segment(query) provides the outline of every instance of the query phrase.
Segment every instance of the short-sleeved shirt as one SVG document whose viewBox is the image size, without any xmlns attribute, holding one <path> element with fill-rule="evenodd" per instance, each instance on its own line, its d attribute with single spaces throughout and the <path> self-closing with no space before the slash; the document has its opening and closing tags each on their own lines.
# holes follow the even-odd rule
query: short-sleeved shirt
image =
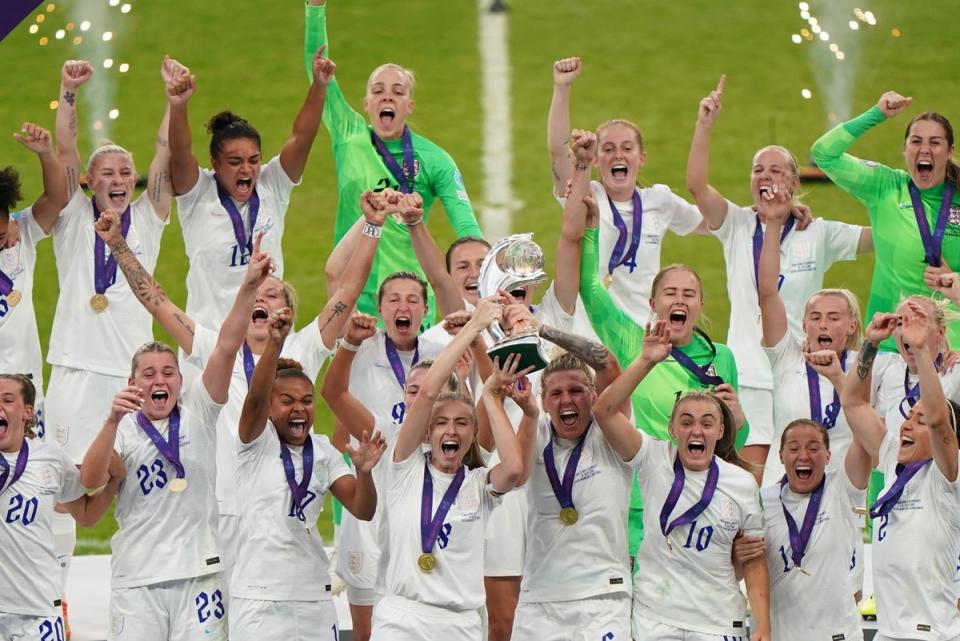
<svg viewBox="0 0 960 641">
<path fill-rule="evenodd" d="M 56 221 L 52 232 L 59 282 L 59 295 L 51 333 L 47 359 L 51 364 L 113 376 L 129 376 L 131 356 L 141 345 L 153 339 L 151 315 L 136 298 L 118 266 L 115 279 L 105 291 L 109 306 L 102 312 L 95 311 L 90 304 L 91 297 L 96 293 L 94 260 L 95 250 L 94 212 L 91 200 L 78 188 Z M 152 274 L 157 262 L 163 229 L 169 223 L 158 218 L 148 195 L 142 194 L 130 207 L 130 225 L 125 242 L 146 271 Z M 105 257 L 110 255 L 109 247 L 104 247 Z"/>
<path fill-rule="evenodd" d="M 32 214 L 32 209 L 27 208 L 18 219 L 20 239 L 16 246 L 0 248 L 0 271 L 13 282 L 12 291 L 16 291 L 21 298 L 17 305 L 10 305 L 10 296 L 0 295 L 0 372 L 30 373 L 37 388 L 43 390 L 43 364 L 33 299 L 33 288 L 36 263 L 36 244 L 47 236 L 37 223 Z"/>
<path fill-rule="evenodd" d="M 655 184 L 646 188 L 636 187 L 635 192 L 640 195 L 642 206 L 641 235 L 634 268 L 624 265 L 614 268 L 608 290 L 615 303 L 629 314 L 634 321 L 643 327 L 649 321 L 651 312 L 649 302 L 654 278 L 661 268 L 661 250 L 667 231 L 683 236 L 690 234 L 701 224 L 702 216 L 697 207 L 676 194 L 667 185 Z M 599 231 L 599 270 L 605 277 L 609 272 L 609 262 L 621 233 L 614 222 L 614 213 L 611 207 L 612 202 L 624 223 L 626 232 L 624 254 L 629 250 L 633 232 L 633 201 L 611 201 L 602 184 L 597 181 L 591 181 L 591 192 L 600 210 Z M 561 204 L 565 204 L 565 199 L 558 198 Z"/>
<path fill-rule="evenodd" d="M 872 372 L 872 381 L 871 404 L 884 421 L 888 432 L 898 440 L 901 426 L 909 414 L 912 407 L 906 399 L 908 390 L 912 390 L 919 385 L 919 376 L 909 373 L 906 363 L 898 352 L 881 352 L 876 358 Z M 960 402 L 960 368 L 940 371 L 940 382 L 946 398 L 955 402 Z"/>
<path fill-rule="evenodd" d="M 231 218 L 219 199 L 215 173 L 207 169 L 200 170 L 197 182 L 190 191 L 176 198 L 189 267 L 186 281 L 187 289 L 186 313 L 195 323 L 209 327 L 218 327 L 229 312 L 245 275 L 253 241 L 260 232 L 264 232 L 261 248 L 270 255 L 276 268 L 274 276 L 283 279 L 284 263 L 281 245 L 286 213 L 292 189 L 298 184 L 289 179 L 277 155 L 263 166 L 256 184 L 259 206 L 255 227 L 250 229 L 250 203 L 235 203 L 243 221 L 247 245 L 243 248 L 238 245 Z"/>
<path fill-rule="evenodd" d="M 313 465 L 310 483 L 300 512 L 292 505 L 292 493 L 285 474 L 279 437 L 273 422 L 268 420 L 266 427 L 258 437 L 248 444 L 237 441 L 237 479 L 241 508 L 241 521 L 238 555 L 231 579 L 230 595 L 237 598 L 274 601 L 311 601 L 330 600 L 329 561 L 323 547 L 323 541 L 316 529 L 316 523 L 322 509 L 325 496 L 332 484 L 342 477 L 352 475 L 341 454 L 333 448 L 326 436 L 311 434 L 313 449 Z M 297 483 L 303 479 L 303 446 L 288 446 Z"/>
<path fill-rule="evenodd" d="M 216 422 L 222 407 L 211 399 L 200 379 L 180 397 L 179 455 L 188 485 L 182 493 L 170 492 L 170 484 L 176 477 L 176 471 L 138 424 L 134 414 L 127 415 L 120 422 L 114 447 L 122 459 L 127 472 L 117 495 L 116 516 L 119 529 L 112 539 L 112 588 L 138 587 L 162 582 L 196 577 L 219 572 L 222 568 L 219 552 L 215 484 Z M 164 439 L 168 438 L 169 418 L 152 422 Z"/>
<path fill-rule="evenodd" d="M 746 470 L 718 459 L 719 479 L 715 494 L 706 509 L 691 523 L 677 527 L 669 534 L 670 547 L 660 529 L 659 515 L 674 481 L 674 463 L 678 449 L 671 443 L 644 437 L 640 450 L 629 464 L 635 468 L 646 507 L 643 517 L 645 537 L 637 556 L 637 565 L 640 569 L 634 579 L 634 610 L 643 616 L 667 625 L 705 634 L 742 636 L 746 627 L 746 600 L 740 591 L 731 556 L 734 538 L 740 532 L 749 536 L 764 536 L 764 522 L 755 479 Z M 669 519 L 676 519 L 702 497 L 708 471 L 686 471 L 683 491 Z"/>
<path fill-rule="evenodd" d="M 580 519 L 568 527 L 559 520 L 561 507 L 545 471 L 544 450 L 549 443 L 552 448 L 556 468 L 561 479 L 577 442 L 557 437 L 553 432 L 549 417 L 542 415 L 538 427 L 533 469 L 524 489 L 528 501 L 526 549 L 520 602 L 566 601 L 584 599 L 606 594 L 631 594 L 629 555 L 627 549 L 626 526 L 632 470 L 609 445 L 598 425 L 592 424 L 586 433 L 572 488 L 572 500 Z"/>
<path fill-rule="evenodd" d="M 712 232 L 723 244 L 727 278 L 727 294 L 730 300 L 730 316 L 727 344 L 736 356 L 740 385 L 771 390 L 773 385 L 769 362 L 763 353 L 761 344 L 762 330 L 754 262 L 753 238 L 758 224 L 757 213 L 749 208 L 740 207 L 728 201 L 726 216 L 722 225 Z M 781 242 L 780 259 L 782 280 L 780 295 L 784 303 L 791 332 L 802 340 L 804 308 L 809 297 L 822 288 L 824 274 L 834 262 L 855 259 L 862 227 L 838 222 L 816 219 L 803 231 L 793 228 Z"/>
<path fill-rule="evenodd" d="M 929 641 L 954 638 L 960 635 L 960 613 L 957 609 L 957 582 L 960 578 L 958 555 L 960 551 L 960 479 L 948 481 L 933 460 L 907 482 L 899 501 L 890 513 L 873 521 L 873 567 L 879 632 L 887 637 L 918 639 Z M 880 445 L 878 468 L 884 473 L 885 485 L 880 496 L 884 496 L 896 479 L 899 439 L 888 432 Z"/>
<path fill-rule="evenodd" d="M 803 526 L 811 495 L 794 493 L 788 486 L 781 488 L 779 481 L 762 489 L 761 496 L 766 524 L 765 551 L 771 588 L 770 609 L 773 638 L 779 641 L 806 641 L 810 639 L 843 639 L 850 641 L 862 638 L 859 613 L 852 595 L 861 589 L 850 581 L 850 565 L 857 539 L 861 534 L 858 517 L 853 511 L 854 507 L 862 507 L 866 492 L 854 487 L 844 468 L 840 467 L 827 472 L 819 511 L 802 560 L 803 573 L 795 567 L 787 522 L 782 509 L 785 504 L 799 529 Z"/>
<path fill-rule="evenodd" d="M 18 480 L 0 493 L 0 583 L 4 586 L 0 593 L 0 612 L 39 617 L 55 616 L 60 613 L 60 584 L 61 568 L 53 546 L 53 532 L 54 508 L 59 503 L 67 503 L 83 496 L 85 491 L 80 482 L 78 469 L 58 444 L 34 439 L 28 441 L 29 453 L 24 473 Z M 19 453 L 0 453 L 8 464 L 12 476 Z"/>
</svg>

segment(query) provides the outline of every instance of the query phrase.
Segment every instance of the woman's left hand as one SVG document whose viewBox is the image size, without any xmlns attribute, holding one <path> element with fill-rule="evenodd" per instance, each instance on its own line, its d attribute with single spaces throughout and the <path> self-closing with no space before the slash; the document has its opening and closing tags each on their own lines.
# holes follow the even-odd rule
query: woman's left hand
<svg viewBox="0 0 960 641">
<path fill-rule="evenodd" d="M 523 411 L 524 416 L 531 418 L 536 418 L 539 414 L 539 406 L 535 396 L 532 391 L 532 385 L 526 375 L 517 378 L 513 385 L 506 387 L 505 392 Z"/>
<path fill-rule="evenodd" d="M 360 443 L 356 448 L 348 447 L 348 455 L 357 473 L 369 474 L 379 461 L 387 446 L 385 439 L 379 431 L 374 432 L 372 436 L 364 430 Z"/>
<path fill-rule="evenodd" d="M 722 400 L 727 405 L 734 417 L 737 428 L 741 428 L 746 422 L 746 417 L 739 402 L 738 395 L 731 384 L 726 383 L 717 386 L 715 392 L 716 396 Z"/>
</svg>

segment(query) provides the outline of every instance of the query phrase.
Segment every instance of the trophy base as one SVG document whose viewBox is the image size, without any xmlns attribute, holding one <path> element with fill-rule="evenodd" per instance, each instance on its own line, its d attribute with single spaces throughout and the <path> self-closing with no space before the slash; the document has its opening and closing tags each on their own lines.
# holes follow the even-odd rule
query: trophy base
<svg viewBox="0 0 960 641">
<path fill-rule="evenodd" d="M 508 338 L 498 343 L 486 353 L 493 359 L 498 356 L 501 366 L 511 354 L 520 354 L 520 363 L 517 372 L 532 366 L 534 372 L 547 367 L 548 361 L 542 351 L 539 337 L 536 334 L 512 338 Z"/>
</svg>

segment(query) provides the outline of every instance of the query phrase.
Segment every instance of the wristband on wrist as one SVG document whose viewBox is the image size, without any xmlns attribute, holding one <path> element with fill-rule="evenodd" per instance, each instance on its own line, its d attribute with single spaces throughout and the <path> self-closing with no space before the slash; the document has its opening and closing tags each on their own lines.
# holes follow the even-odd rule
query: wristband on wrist
<svg viewBox="0 0 960 641">
<path fill-rule="evenodd" d="M 339 340 L 339 347 L 347 351 L 353 352 L 355 353 L 359 351 L 360 347 L 359 345 L 355 345 L 348 342 L 345 337 Z"/>
<path fill-rule="evenodd" d="M 372 238 L 381 238 L 382 228 L 381 226 L 374 225 L 368 222 L 365 222 L 362 228 L 362 234 L 368 236 Z"/>
<path fill-rule="evenodd" d="M 413 227 L 422 223 L 423 222 L 423 218 L 422 216 L 413 221 L 405 222 L 404 224 L 408 227 Z"/>
</svg>

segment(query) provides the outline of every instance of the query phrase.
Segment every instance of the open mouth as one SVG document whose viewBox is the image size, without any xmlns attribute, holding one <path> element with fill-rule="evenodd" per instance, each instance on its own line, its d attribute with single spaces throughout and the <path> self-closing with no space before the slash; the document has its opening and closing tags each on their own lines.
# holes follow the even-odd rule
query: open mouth
<svg viewBox="0 0 960 641">
<path fill-rule="evenodd" d="M 822 335 L 817 336 L 817 344 L 820 349 L 831 349 L 833 345 L 833 339 L 828 335 Z"/>
<path fill-rule="evenodd" d="M 397 330 L 402 332 L 406 332 L 410 330 L 412 326 L 412 319 L 407 316 L 397 316 L 395 319 L 395 326 Z"/>
<path fill-rule="evenodd" d="M 477 293 L 478 289 L 478 282 L 467 282 L 464 286 L 465 291 L 469 293 L 473 294 Z"/>
<path fill-rule="evenodd" d="M 0 437 L 4 436 L 7 432 L 8 428 L 8 420 L 4 417 L 0 417 Z"/>
<path fill-rule="evenodd" d="M 252 190 L 253 186 L 253 182 L 252 178 L 241 178 L 237 180 L 237 192 L 242 195 L 248 195 Z"/>
<path fill-rule="evenodd" d="M 628 169 L 627 165 L 620 163 L 622 164 L 616 164 L 611 167 L 611 175 L 615 178 L 626 178 L 628 174 Z"/>
<path fill-rule="evenodd" d="M 800 480 L 808 480 L 812 478 L 813 472 L 813 467 L 803 465 L 795 467 L 795 471 L 797 476 Z"/>
<path fill-rule="evenodd" d="M 159 404 L 165 403 L 169 397 L 169 393 L 164 390 L 154 390 L 150 395 L 151 400 Z"/>
<path fill-rule="evenodd" d="M 383 126 L 388 127 L 394 122 L 395 116 L 395 111 L 393 107 L 385 106 L 380 111 L 378 115 L 381 123 Z"/>
<path fill-rule="evenodd" d="M 914 445 L 914 441 L 911 437 L 907 436 L 902 436 L 900 444 L 901 448 L 909 447 Z"/>
<path fill-rule="evenodd" d="M 574 426 L 576 424 L 579 417 L 578 413 L 574 410 L 564 410 L 560 412 L 559 416 L 561 424 L 568 427 Z"/>
<path fill-rule="evenodd" d="M 457 453 L 460 449 L 460 445 L 458 441 L 454 440 L 446 440 L 441 443 L 441 450 L 444 455 L 453 455 Z"/>
<path fill-rule="evenodd" d="M 918 160 L 916 166 L 917 174 L 920 179 L 924 181 L 928 181 L 932 178 L 934 170 L 934 165 L 932 161 L 926 160 Z"/>
<path fill-rule="evenodd" d="M 516 289 L 511 291 L 510 294 L 519 302 L 524 302 L 526 298 L 526 290 L 521 288 L 522 289 Z"/>
<path fill-rule="evenodd" d="M 669 326 L 671 330 L 681 331 L 684 327 L 688 317 L 687 312 L 681 309 L 677 309 L 670 312 L 668 319 L 669 319 Z"/>
<path fill-rule="evenodd" d="M 113 190 L 108 193 L 108 197 L 110 202 L 112 206 L 117 207 L 122 207 L 126 200 L 127 194 L 126 190 Z"/>
<path fill-rule="evenodd" d="M 307 431 L 307 422 L 305 418 L 293 418 L 288 421 L 288 426 L 292 436 L 298 439 L 304 437 Z"/>
<path fill-rule="evenodd" d="M 251 316 L 251 321 L 256 324 L 264 324 L 268 321 L 269 317 L 268 311 L 262 306 L 258 306 L 253 309 Z"/>
<path fill-rule="evenodd" d="M 763 185 L 759 187 L 759 193 L 761 200 L 768 200 L 772 199 L 775 192 L 771 185 Z"/>
<path fill-rule="evenodd" d="M 704 441 L 700 440 L 691 440 L 687 446 L 688 452 L 692 454 L 703 454 L 705 451 L 705 445 Z"/>
</svg>

